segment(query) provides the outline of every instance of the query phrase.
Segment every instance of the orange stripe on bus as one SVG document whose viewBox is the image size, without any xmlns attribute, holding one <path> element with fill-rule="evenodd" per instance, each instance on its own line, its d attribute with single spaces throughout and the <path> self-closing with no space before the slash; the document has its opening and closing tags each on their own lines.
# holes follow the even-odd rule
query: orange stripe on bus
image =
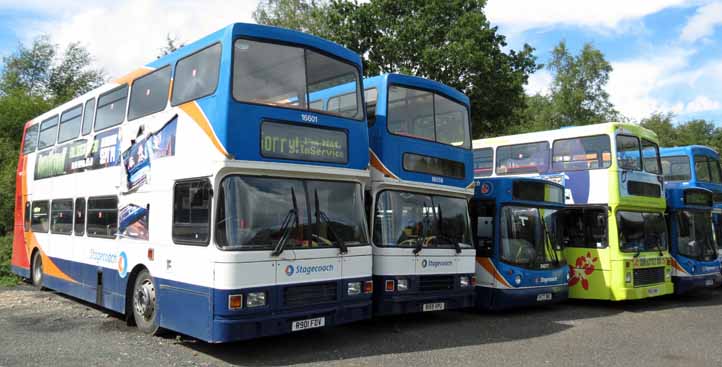
<svg viewBox="0 0 722 367">
<path fill-rule="evenodd" d="M 188 102 L 180 105 L 181 110 L 183 110 L 199 126 L 213 143 L 219 152 L 226 157 L 230 158 L 230 156 L 218 139 L 215 134 L 210 125 L 210 123 L 196 102 Z"/>
<path fill-rule="evenodd" d="M 129 83 L 138 78 L 153 71 L 155 69 L 148 67 L 141 67 L 125 75 L 114 80 L 112 81 L 115 83 L 120 84 Z"/>
<path fill-rule="evenodd" d="M 373 150 L 369 149 L 371 166 L 382 172 L 386 176 L 394 178 L 398 180 L 400 178 L 399 177 L 392 173 L 390 169 L 387 168 L 373 151 Z"/>
<path fill-rule="evenodd" d="M 497 270 L 489 258 L 477 257 L 476 259 L 479 264 L 488 272 L 493 275 L 495 279 L 508 288 L 513 288 L 509 284 Z"/>
<path fill-rule="evenodd" d="M 35 237 L 34 233 L 30 232 L 26 232 L 25 235 L 26 244 L 29 249 L 28 253 L 31 253 L 32 248 L 37 248 L 41 255 L 42 261 L 43 273 L 50 276 L 74 283 L 79 283 L 71 277 L 61 270 L 43 250 Z"/>
<path fill-rule="evenodd" d="M 672 258 L 672 266 L 679 271 L 683 273 L 687 273 L 687 271 L 679 265 L 676 259 Z"/>
</svg>

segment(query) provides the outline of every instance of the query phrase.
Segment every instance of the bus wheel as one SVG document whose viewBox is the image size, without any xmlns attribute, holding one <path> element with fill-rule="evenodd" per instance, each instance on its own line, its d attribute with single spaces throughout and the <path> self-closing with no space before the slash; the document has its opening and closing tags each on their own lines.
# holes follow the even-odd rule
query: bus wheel
<svg viewBox="0 0 722 367">
<path fill-rule="evenodd" d="M 40 251 L 36 251 L 33 256 L 32 260 L 32 264 L 31 279 L 32 283 L 36 288 L 41 289 L 43 280 L 43 270 L 42 257 Z"/>
<path fill-rule="evenodd" d="M 135 323 L 140 330 L 148 334 L 155 335 L 158 331 L 159 327 L 156 316 L 157 314 L 157 300 L 155 287 L 152 278 L 147 269 L 143 269 L 138 274 L 136 278 L 133 293 L 133 312 Z"/>
</svg>

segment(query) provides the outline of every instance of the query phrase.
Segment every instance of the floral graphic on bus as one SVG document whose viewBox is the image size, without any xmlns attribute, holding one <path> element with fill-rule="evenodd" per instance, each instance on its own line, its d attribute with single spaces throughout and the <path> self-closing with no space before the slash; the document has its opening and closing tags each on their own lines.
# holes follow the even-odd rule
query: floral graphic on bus
<svg viewBox="0 0 722 367">
<path fill-rule="evenodd" d="M 595 269 L 594 263 L 599 259 L 596 257 L 592 258 L 591 252 L 587 252 L 586 256 L 581 256 L 576 259 L 575 265 L 569 265 L 569 272 L 570 276 L 568 285 L 571 287 L 575 285 L 581 281 L 581 285 L 585 290 L 589 290 L 589 282 L 587 277 L 591 275 Z"/>
</svg>

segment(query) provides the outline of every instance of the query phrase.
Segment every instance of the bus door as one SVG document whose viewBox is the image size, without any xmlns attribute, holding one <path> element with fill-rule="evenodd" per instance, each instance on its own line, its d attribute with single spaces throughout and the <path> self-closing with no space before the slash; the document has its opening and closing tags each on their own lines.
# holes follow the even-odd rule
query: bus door
<svg viewBox="0 0 722 367">
<path fill-rule="evenodd" d="M 606 298 L 611 285 L 611 261 L 610 257 L 608 229 L 610 210 L 606 207 L 574 207 L 561 210 L 558 214 L 557 238 L 562 242 L 564 254 L 570 269 L 569 286 L 570 296 L 577 298 Z"/>
<path fill-rule="evenodd" d="M 484 287 L 495 288 L 500 286 L 494 275 L 494 267 L 491 260 L 494 252 L 495 230 L 495 222 L 494 218 L 496 210 L 496 202 L 493 200 L 480 200 L 472 199 L 469 204 L 471 216 L 470 216 L 474 245 L 476 249 L 476 268 L 477 284 Z"/>
</svg>

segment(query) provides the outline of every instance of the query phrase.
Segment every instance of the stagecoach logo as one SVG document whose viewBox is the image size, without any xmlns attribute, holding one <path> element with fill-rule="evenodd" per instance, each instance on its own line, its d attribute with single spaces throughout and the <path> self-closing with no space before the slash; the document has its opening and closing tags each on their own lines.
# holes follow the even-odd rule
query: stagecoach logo
<svg viewBox="0 0 722 367">
<path fill-rule="evenodd" d="M 421 263 L 422 268 L 426 268 L 429 267 L 434 268 L 442 266 L 450 266 L 454 263 L 451 261 L 437 261 L 424 259 Z"/>
<path fill-rule="evenodd" d="M 296 265 L 295 267 L 292 265 L 287 265 L 284 271 L 289 278 L 295 274 L 301 275 L 309 275 L 315 273 L 321 273 L 332 272 L 336 270 L 333 264 L 327 264 L 325 265 L 316 265 L 312 266 Z"/>
<path fill-rule="evenodd" d="M 127 276 L 128 264 L 127 255 L 123 252 L 122 251 L 118 257 L 118 271 L 121 278 L 125 278 Z"/>
<path fill-rule="evenodd" d="M 539 277 L 535 279 L 536 283 L 543 283 L 556 282 L 558 281 L 558 277 Z"/>
</svg>

